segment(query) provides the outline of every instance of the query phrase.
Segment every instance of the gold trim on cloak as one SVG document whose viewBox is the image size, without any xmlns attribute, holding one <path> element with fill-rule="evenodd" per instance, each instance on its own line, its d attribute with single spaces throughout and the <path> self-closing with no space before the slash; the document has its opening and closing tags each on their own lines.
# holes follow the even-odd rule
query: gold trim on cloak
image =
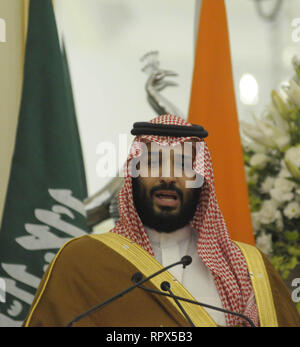
<svg viewBox="0 0 300 347">
<path fill-rule="evenodd" d="M 94 234 L 89 236 L 103 243 L 132 263 L 145 277 L 152 275 L 153 273 L 162 269 L 162 265 L 157 260 L 141 247 L 127 238 L 114 233 L 109 232 L 104 234 Z M 200 306 L 182 301 L 181 304 L 188 315 L 196 327 L 216 327 L 217 325 L 205 309 Z M 194 297 L 189 293 L 179 281 L 173 279 L 175 277 L 167 271 L 149 280 L 157 290 L 160 290 L 160 284 L 164 281 L 170 282 L 172 286 L 172 290 L 175 295 L 196 301 Z M 165 297 L 166 299 L 173 309 L 179 312 L 183 317 L 183 314 L 176 304 L 173 299 L 169 297 Z"/>
<path fill-rule="evenodd" d="M 278 322 L 272 293 L 267 271 L 266 270 L 264 262 L 260 252 L 256 247 L 241 242 L 233 241 L 241 250 L 245 258 L 247 264 L 250 277 L 253 288 L 257 306 L 259 317 L 261 327 L 278 327 Z"/>
</svg>

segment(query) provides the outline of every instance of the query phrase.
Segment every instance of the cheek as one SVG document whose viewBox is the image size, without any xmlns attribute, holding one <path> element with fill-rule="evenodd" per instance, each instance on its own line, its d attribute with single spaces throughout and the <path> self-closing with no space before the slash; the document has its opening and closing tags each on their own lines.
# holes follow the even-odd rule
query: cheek
<svg viewBox="0 0 300 347">
<path fill-rule="evenodd" d="M 177 185 L 182 191 L 184 193 L 188 195 L 192 195 L 192 190 L 191 188 L 187 188 L 187 182 L 191 180 L 191 178 L 189 178 L 182 176 L 184 177 L 181 177 L 177 178 Z"/>
<path fill-rule="evenodd" d="M 196 193 L 195 189 L 185 189 L 183 192 L 184 200 L 185 202 L 189 202 L 193 200 L 194 200 Z"/>
<path fill-rule="evenodd" d="M 194 180 L 196 175 L 195 171 L 192 169 L 185 169 L 183 172 L 183 178 L 185 181 Z"/>
<path fill-rule="evenodd" d="M 139 178 L 139 182 L 140 190 L 144 192 L 147 196 L 150 196 L 150 191 L 154 184 L 154 180 L 150 178 Z"/>
</svg>

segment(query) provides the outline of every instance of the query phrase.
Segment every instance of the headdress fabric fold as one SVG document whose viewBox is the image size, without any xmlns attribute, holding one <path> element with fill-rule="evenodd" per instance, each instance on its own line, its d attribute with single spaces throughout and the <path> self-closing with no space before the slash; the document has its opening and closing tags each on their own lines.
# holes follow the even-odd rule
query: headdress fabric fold
<svg viewBox="0 0 300 347">
<path fill-rule="evenodd" d="M 204 177 L 204 181 L 194 217 L 190 224 L 198 234 L 197 251 L 200 258 L 209 269 L 213 276 L 224 308 L 236 312 L 248 315 L 253 321 L 258 326 L 258 314 L 250 278 L 245 260 L 239 248 L 230 239 L 224 219 L 218 205 L 214 185 L 214 180 L 211 157 L 203 138 L 192 136 L 163 136 L 146 134 L 148 135 L 139 135 L 134 138 L 124 169 L 124 185 L 119 194 L 118 199 L 120 219 L 111 232 L 117 233 L 130 239 L 138 244 L 154 256 L 153 250 L 142 222 L 138 215 L 133 202 L 132 181 L 129 170 L 131 160 L 138 157 L 141 153 L 141 142 L 155 142 L 161 145 L 174 145 L 195 139 L 202 142 L 201 150 L 197 151 L 193 166 L 194 171 Z M 151 124 L 177 125 L 181 126 L 192 127 L 192 124 L 175 115 L 163 115 L 150 120 Z M 245 321 L 241 318 L 230 314 L 226 314 L 226 321 L 228 326 L 245 325 Z"/>
</svg>

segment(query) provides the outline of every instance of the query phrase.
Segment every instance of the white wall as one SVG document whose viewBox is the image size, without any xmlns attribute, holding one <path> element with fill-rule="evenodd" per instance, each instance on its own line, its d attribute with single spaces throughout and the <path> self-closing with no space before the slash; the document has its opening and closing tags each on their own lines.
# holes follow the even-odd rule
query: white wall
<svg viewBox="0 0 300 347">
<path fill-rule="evenodd" d="M 0 18 L 4 19 L 6 26 L 6 42 L 0 42 L 0 74 L 1 78 L 0 89 L 0 225 L 2 216 L 3 208 L 10 170 L 11 160 L 13 152 L 15 136 L 21 93 L 22 71 L 23 62 L 24 36 L 24 21 L 23 2 L 19 0 L 0 0 Z"/>
</svg>

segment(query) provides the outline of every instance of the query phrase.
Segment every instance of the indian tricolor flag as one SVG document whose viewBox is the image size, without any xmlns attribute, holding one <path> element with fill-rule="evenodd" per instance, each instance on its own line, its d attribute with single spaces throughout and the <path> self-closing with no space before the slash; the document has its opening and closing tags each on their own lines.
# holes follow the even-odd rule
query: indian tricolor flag
<svg viewBox="0 0 300 347">
<path fill-rule="evenodd" d="M 225 4 L 223 0 L 203 0 L 198 31 L 193 80 L 188 121 L 192 123 L 202 125 L 210 133 L 206 141 L 209 147 L 213 162 L 217 199 L 226 222 L 231 238 L 235 240 L 254 244 L 254 240 L 245 174 L 235 97 L 233 79 Z"/>
</svg>

